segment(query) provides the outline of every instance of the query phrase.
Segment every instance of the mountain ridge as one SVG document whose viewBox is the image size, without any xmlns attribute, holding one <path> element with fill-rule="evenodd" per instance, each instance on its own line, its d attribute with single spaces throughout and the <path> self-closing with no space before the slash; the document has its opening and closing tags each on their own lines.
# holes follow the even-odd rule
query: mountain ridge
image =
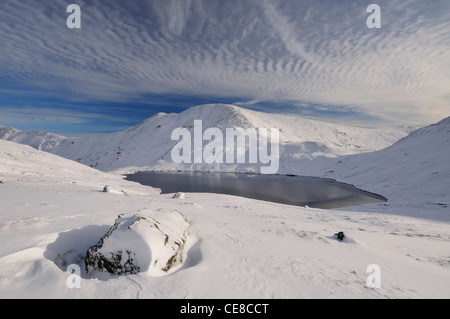
<svg viewBox="0 0 450 319">
<path fill-rule="evenodd" d="M 295 115 L 271 114 L 254 111 L 227 104 L 206 104 L 189 108 L 181 113 L 159 113 L 124 131 L 96 136 L 89 136 L 66 138 L 50 133 L 40 133 L 36 143 L 33 139 L 33 134 L 28 132 L 15 133 L 17 137 L 11 140 L 65 157 L 104 171 L 110 171 L 131 167 L 152 170 L 179 170 L 257 171 L 255 165 L 193 165 L 175 165 L 169 158 L 171 149 L 178 142 L 170 140 L 172 131 L 177 128 L 187 128 L 192 134 L 194 120 L 202 120 L 203 128 L 216 127 L 223 131 L 227 128 L 239 127 L 244 128 L 280 128 L 280 161 L 285 161 L 284 172 L 296 161 L 315 159 L 319 157 L 331 157 L 377 150 L 388 146 L 407 134 L 400 130 L 365 129 L 306 119 Z"/>
<path fill-rule="evenodd" d="M 416 130 L 415 130 L 389 147 L 373 152 L 340 157 L 339 160 L 330 161 L 314 172 L 318 176 L 325 176 L 348 182 L 356 186 L 381 194 L 389 199 L 386 207 L 410 207 L 411 211 L 418 216 L 422 215 L 424 211 L 435 211 L 446 220 L 450 217 L 445 210 L 450 204 L 450 195 L 447 190 L 450 189 L 450 166 L 447 161 L 450 156 L 450 116 L 436 123 Z"/>
<path fill-rule="evenodd" d="M 57 146 L 61 141 L 66 139 L 66 137 L 52 133 L 43 131 L 22 131 L 15 128 L 2 126 L 0 124 L 0 139 L 14 142 L 27 145 L 39 150 L 49 151 L 53 148 Z"/>
</svg>

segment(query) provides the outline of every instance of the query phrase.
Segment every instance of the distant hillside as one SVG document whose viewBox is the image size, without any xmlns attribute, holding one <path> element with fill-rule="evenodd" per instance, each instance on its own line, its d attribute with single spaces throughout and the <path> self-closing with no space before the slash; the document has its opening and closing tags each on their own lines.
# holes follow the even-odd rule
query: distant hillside
<svg viewBox="0 0 450 319">
<path fill-rule="evenodd" d="M 383 195 L 388 198 L 388 205 L 395 205 L 400 202 L 402 207 L 420 207 L 424 211 L 435 210 L 445 215 L 450 219 L 450 116 L 438 123 L 424 127 L 414 131 L 391 146 L 375 152 L 342 157 L 321 168 L 321 172 L 317 171 L 316 175 L 329 177 L 348 182 Z M 416 215 L 421 215 L 420 208 Z M 411 216 L 413 212 L 405 212 Z"/>
<path fill-rule="evenodd" d="M 69 158 L 104 171 L 122 169 L 178 170 L 257 171 L 257 165 L 245 164 L 174 164 L 169 153 L 177 141 L 171 141 L 172 130 L 181 127 L 189 129 L 193 136 L 194 120 L 203 120 L 203 130 L 212 127 L 218 127 L 225 135 L 225 129 L 234 127 L 249 128 L 280 128 L 280 173 L 292 173 L 310 175 L 303 169 L 311 164 L 311 159 L 326 158 L 377 150 L 387 147 L 407 134 L 402 130 L 365 129 L 312 120 L 293 115 L 270 114 L 253 111 L 230 105 L 220 104 L 211 104 L 193 107 L 179 114 L 170 114 L 160 113 L 123 132 L 88 137 L 66 138 L 44 132 L 15 132 L 12 140 L 6 133 L 1 138 L 25 144 Z"/>
<path fill-rule="evenodd" d="M 42 131 L 30 131 L 26 132 L 18 130 L 14 128 L 0 126 L 0 139 L 14 142 L 27 145 L 39 150 L 49 151 L 49 152 L 61 143 L 66 137 Z"/>
</svg>

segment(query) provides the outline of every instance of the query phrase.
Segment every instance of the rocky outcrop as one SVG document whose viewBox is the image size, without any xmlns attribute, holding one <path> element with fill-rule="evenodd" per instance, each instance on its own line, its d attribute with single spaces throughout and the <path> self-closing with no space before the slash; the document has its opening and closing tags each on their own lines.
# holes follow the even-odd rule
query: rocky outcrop
<svg viewBox="0 0 450 319">
<path fill-rule="evenodd" d="M 179 268 L 184 262 L 186 253 L 184 249 L 190 225 L 178 211 L 166 211 L 160 212 L 144 211 L 137 214 L 119 215 L 114 224 L 98 243 L 87 250 L 85 261 L 86 273 L 91 274 L 100 271 L 115 275 L 135 274 L 143 272 L 153 276 L 160 276 L 165 275 Z"/>
</svg>

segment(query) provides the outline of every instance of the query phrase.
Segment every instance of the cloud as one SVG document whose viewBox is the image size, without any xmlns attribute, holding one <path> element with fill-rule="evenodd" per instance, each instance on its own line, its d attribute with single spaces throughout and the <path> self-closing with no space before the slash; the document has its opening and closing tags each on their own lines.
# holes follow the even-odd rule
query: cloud
<svg viewBox="0 0 450 319">
<path fill-rule="evenodd" d="M 423 122 L 437 120 L 450 114 L 450 4 L 445 0 L 434 0 L 433 5 L 419 1 L 378 1 L 382 15 L 382 29 L 368 29 L 366 23 L 368 2 L 340 1 L 257 1 L 253 0 L 139 1 L 78 1 L 82 11 L 82 29 L 70 30 L 65 25 L 67 1 L 58 0 L 43 2 L 3 0 L 0 15 L 0 84 L 6 91 L 16 85 L 36 89 L 74 101 L 87 99 L 114 102 L 143 99 L 150 94 L 200 95 L 221 98 L 231 97 L 252 101 L 284 101 L 293 103 L 326 104 L 337 109 L 343 106 L 368 115 L 401 121 Z"/>
<path fill-rule="evenodd" d="M 289 53 L 293 54 L 294 56 L 298 56 L 308 63 L 312 63 L 316 62 L 317 58 L 312 54 L 306 50 L 305 45 L 296 38 L 301 34 L 296 26 L 295 22 L 290 21 L 290 17 L 280 14 L 273 3 L 267 0 L 261 1 L 264 10 L 265 16 L 272 28 L 276 33 L 279 37 L 282 43 Z"/>
<path fill-rule="evenodd" d="M 110 132 L 115 131 L 119 128 L 124 130 L 130 126 L 130 122 L 125 118 L 120 116 L 91 113 L 85 111 L 69 110 L 41 107 L 0 107 L 1 121 L 0 125 L 8 126 L 25 130 L 33 130 L 33 127 L 38 126 L 40 130 L 47 130 L 63 134 L 70 132 L 75 127 L 88 127 L 97 122 L 101 122 L 101 124 L 89 129 L 89 132 Z"/>
</svg>

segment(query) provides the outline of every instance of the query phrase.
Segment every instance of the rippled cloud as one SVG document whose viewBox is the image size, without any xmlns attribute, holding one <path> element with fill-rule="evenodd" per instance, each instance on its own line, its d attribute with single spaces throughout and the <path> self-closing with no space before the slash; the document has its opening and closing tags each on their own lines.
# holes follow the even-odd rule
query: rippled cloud
<svg viewBox="0 0 450 319">
<path fill-rule="evenodd" d="M 337 110 L 343 106 L 366 115 L 402 122 L 431 122 L 450 115 L 450 5 L 449 1 L 377 1 L 381 8 L 382 25 L 380 29 L 370 29 L 366 27 L 367 6 L 374 1 L 291 1 L 247 0 L 75 1 L 81 8 L 82 29 L 66 28 L 67 1 L 2 0 L 0 15 L 0 85 L 4 91 L 39 90 L 41 94 L 56 95 L 71 101 L 92 100 L 115 102 L 143 100 L 150 94 L 204 96 L 261 102 L 282 101 L 294 105 L 317 105 L 321 103 Z"/>
</svg>

